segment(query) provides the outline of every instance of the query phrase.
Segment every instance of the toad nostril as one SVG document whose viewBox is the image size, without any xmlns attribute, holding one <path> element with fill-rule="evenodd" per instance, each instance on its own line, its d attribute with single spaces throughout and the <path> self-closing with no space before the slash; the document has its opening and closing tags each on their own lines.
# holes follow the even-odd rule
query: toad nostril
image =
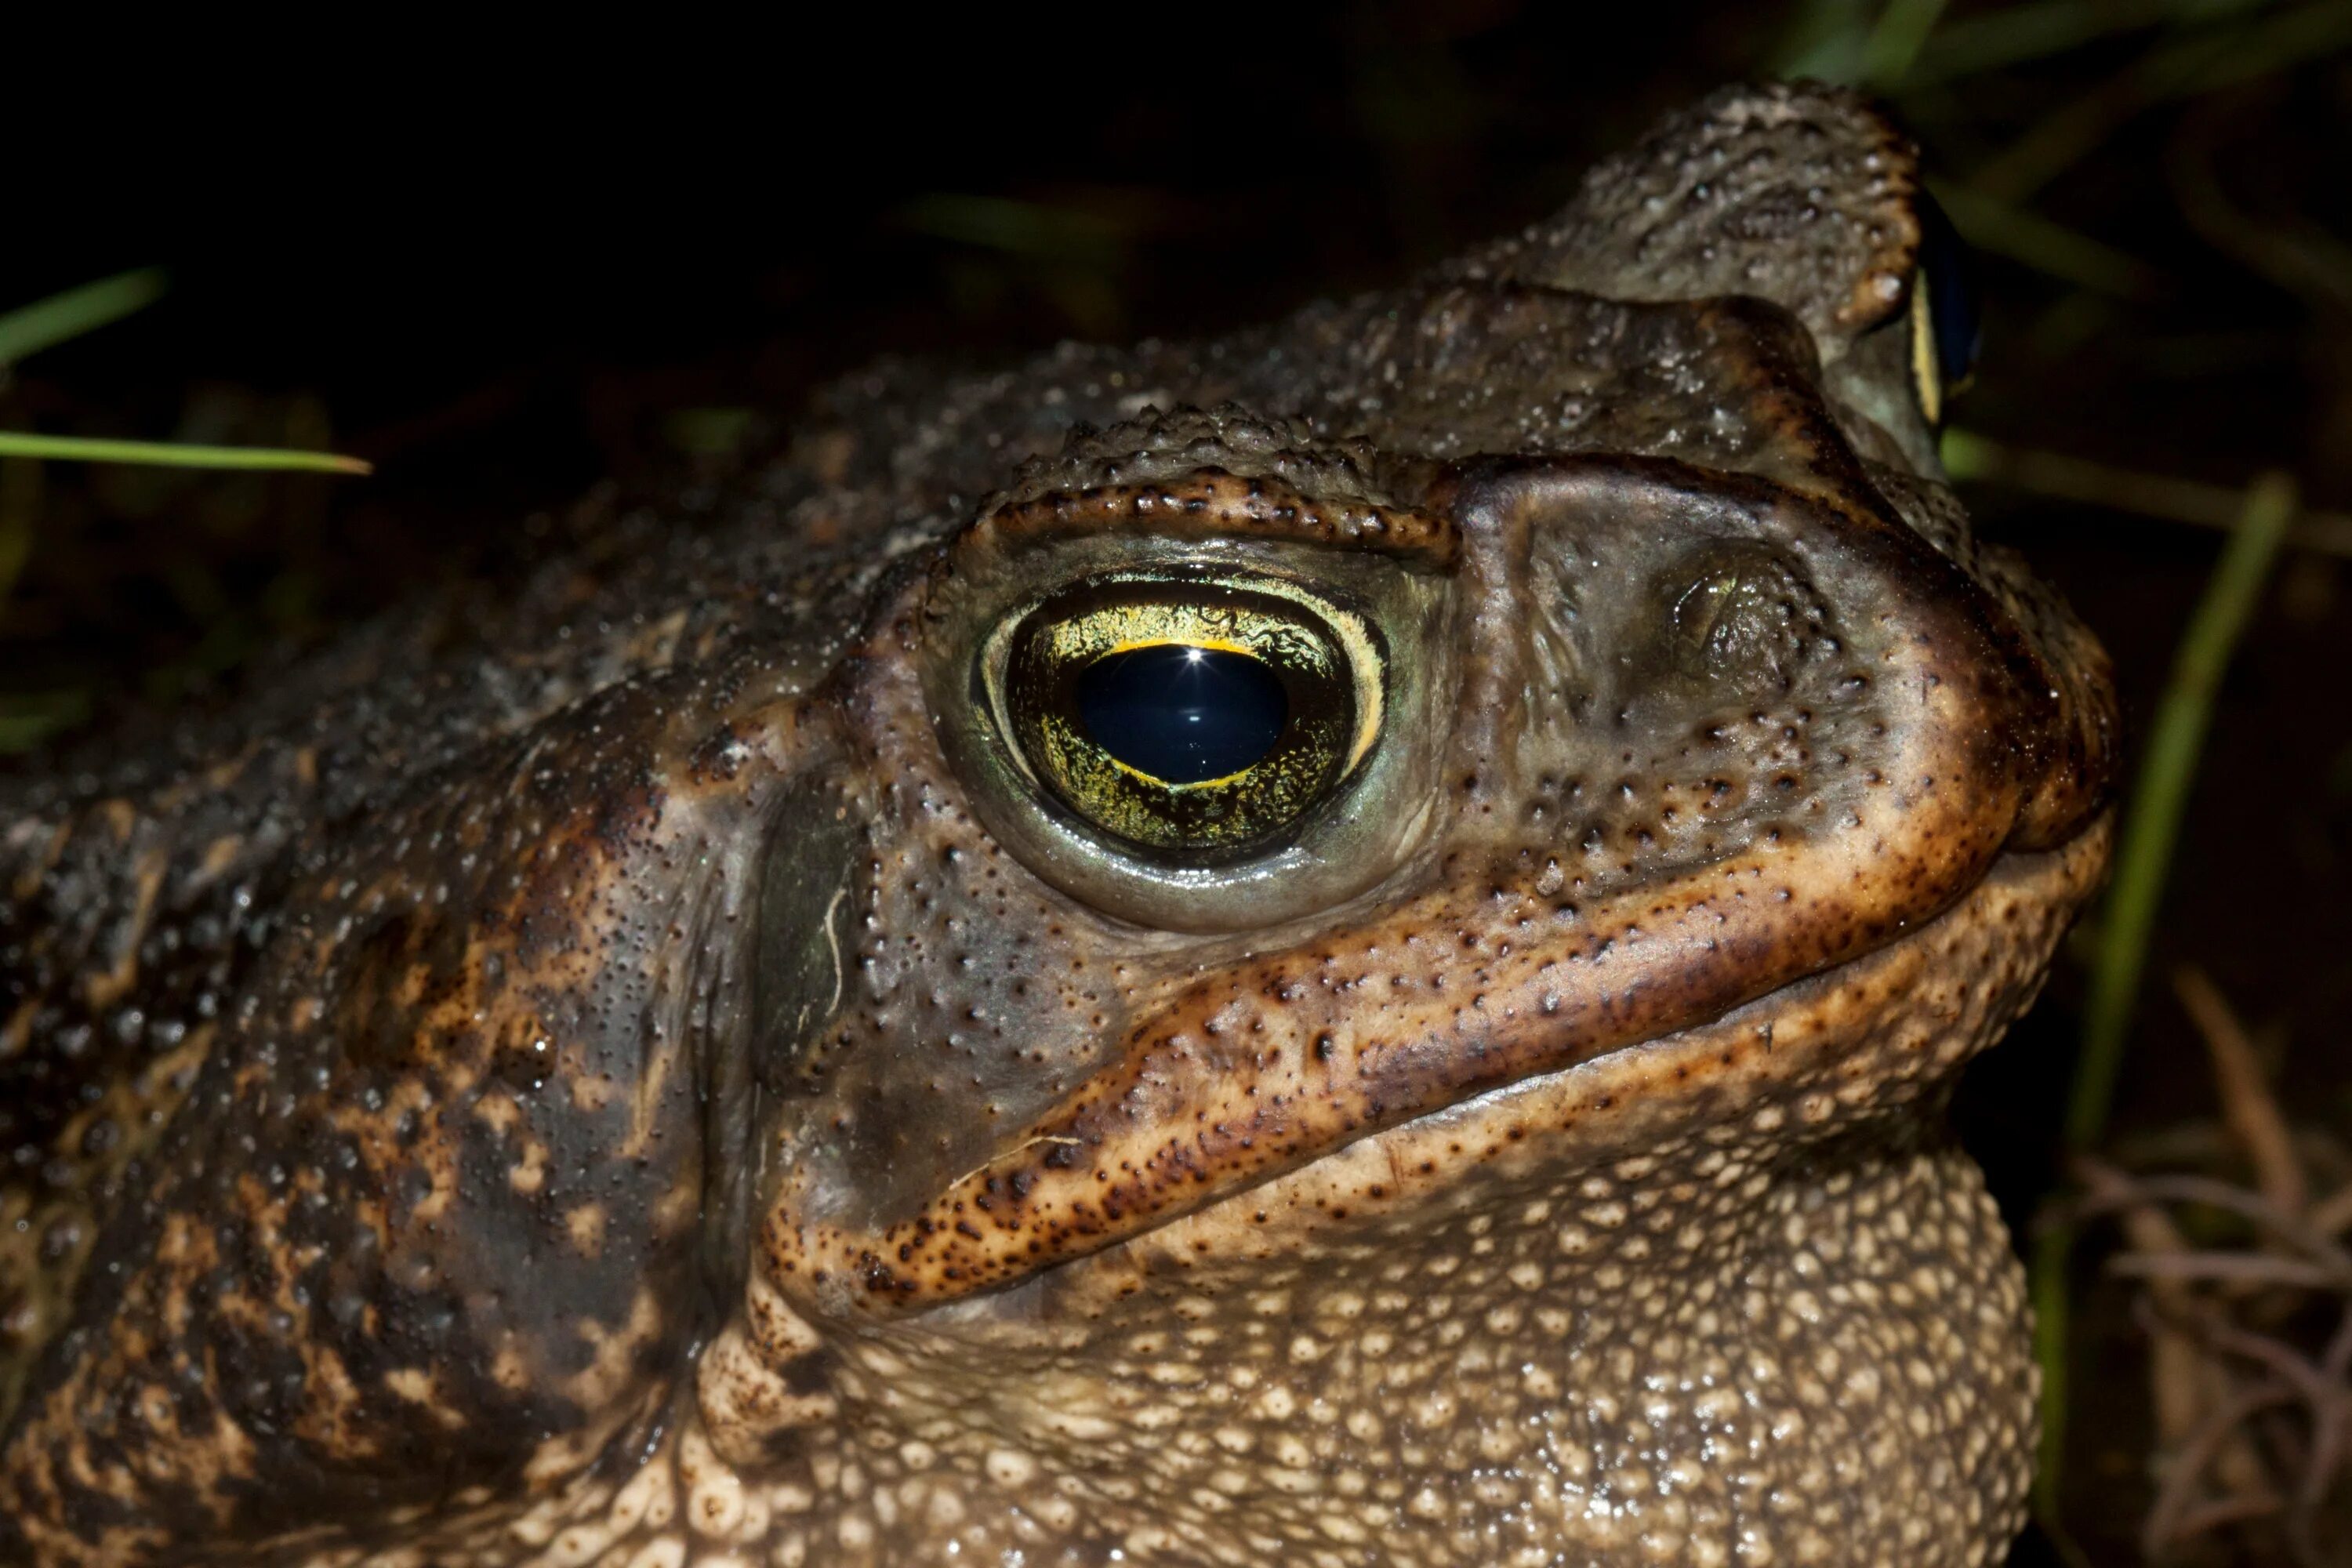
<svg viewBox="0 0 2352 1568">
<path fill-rule="evenodd" d="M 1705 575 L 1688 586 L 1675 602 L 1672 613 L 1677 652 L 1682 655 L 1703 652 L 1713 642 L 1725 613 L 1741 585 L 1741 578 L 1736 568 Z M 1690 663 L 1687 656 L 1677 662 Z"/>
<path fill-rule="evenodd" d="M 1810 654 L 1828 644 L 1825 610 L 1816 592 L 1779 552 L 1758 542 L 1719 540 L 1704 542 L 1659 576 L 1654 598 L 1662 610 L 1654 620 L 1653 656 L 1658 675 L 1703 685 L 1726 696 L 1754 697 L 1788 689 Z"/>
</svg>

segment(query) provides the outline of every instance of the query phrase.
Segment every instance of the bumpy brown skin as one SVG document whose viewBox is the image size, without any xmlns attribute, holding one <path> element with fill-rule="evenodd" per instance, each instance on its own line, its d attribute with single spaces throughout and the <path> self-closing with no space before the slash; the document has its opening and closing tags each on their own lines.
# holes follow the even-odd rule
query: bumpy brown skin
<svg viewBox="0 0 2352 1568">
<path fill-rule="evenodd" d="M 1057 351 L 1013 374 L 946 382 L 889 367 L 838 387 L 787 456 L 726 493 L 625 519 L 511 602 L 433 604 L 387 621 L 172 743 L 0 786 L 0 1561 L 40 1564 L 1315 1563 L 1987 1563 L 2019 1525 L 2033 1414 L 2019 1270 L 1973 1167 L 1939 1128 L 1952 1075 L 2022 1008 L 2105 857 L 2112 706 L 2096 647 L 2011 561 L 1973 544 L 1906 389 L 1904 314 L 1916 241 L 1911 152 L 1857 102 L 1819 89 L 1720 93 L 1596 173 L 1560 218 L 1411 287 L 1213 343 Z M 1391 595 L 1391 706 L 1375 754 L 1270 873 L 1171 873 L 1072 834 L 971 706 L 973 651 L 1004 606 L 1108 563 L 1215 560 Z"/>
</svg>

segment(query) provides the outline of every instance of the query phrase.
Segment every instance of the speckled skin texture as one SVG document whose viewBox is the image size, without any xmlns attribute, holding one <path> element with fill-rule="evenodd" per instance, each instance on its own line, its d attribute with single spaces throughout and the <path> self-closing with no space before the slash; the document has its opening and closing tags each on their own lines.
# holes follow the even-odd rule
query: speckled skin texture
<svg viewBox="0 0 2352 1568">
<path fill-rule="evenodd" d="M 1995 1562 L 2021 1520 L 2034 1400 L 2020 1271 L 1978 1175 L 1939 1121 L 1953 1075 L 2022 1009 L 2105 860 L 2113 710 L 2099 651 L 2011 559 L 1979 546 L 1940 478 L 1906 379 L 1916 176 L 1909 147 L 1843 95 L 1783 87 L 1719 93 L 1598 171 L 1559 218 L 1403 288 L 1212 342 L 1060 349 L 1009 373 L 954 379 L 888 365 L 834 388 L 788 449 L 719 492 L 613 518 L 515 595 L 460 596 L 394 615 L 162 743 L 106 743 L 0 789 L 0 1563 L 100 1565 L 938 1564 L 1966 1564 Z M 1168 863 L 1091 837 L 1026 773 L 978 696 L 991 632 L 1023 605 L 1090 574 L 1217 569 L 1367 605 L 1385 658 L 1378 743 L 1284 843 L 1244 863 Z"/>
</svg>

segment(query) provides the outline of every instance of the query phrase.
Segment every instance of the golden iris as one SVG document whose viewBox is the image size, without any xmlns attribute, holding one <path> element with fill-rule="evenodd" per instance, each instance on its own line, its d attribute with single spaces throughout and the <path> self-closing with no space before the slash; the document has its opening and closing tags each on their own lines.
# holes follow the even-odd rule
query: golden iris
<svg viewBox="0 0 2352 1568">
<path fill-rule="evenodd" d="M 1292 584 L 1153 580 L 1101 581 L 1065 592 L 1034 609 L 1010 628 L 992 697 L 1030 773 L 1075 814 L 1108 837 L 1176 858 L 1215 862 L 1261 851 L 1293 830 L 1363 755 L 1377 732 L 1381 706 L 1379 647 L 1364 621 Z"/>
</svg>

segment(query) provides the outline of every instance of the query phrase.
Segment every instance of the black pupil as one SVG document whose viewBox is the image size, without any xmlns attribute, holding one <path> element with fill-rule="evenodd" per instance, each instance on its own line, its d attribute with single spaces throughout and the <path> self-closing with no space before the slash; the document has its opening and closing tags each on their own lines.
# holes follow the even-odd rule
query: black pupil
<svg viewBox="0 0 2352 1568">
<path fill-rule="evenodd" d="M 1160 644 L 1122 650 L 1101 657 L 1080 673 L 1075 689 L 1078 715 L 1090 737 L 1111 756 L 1142 773 L 1170 784 L 1193 784 L 1238 773 L 1265 756 L 1281 736 L 1287 718 L 1287 700 L 1280 680 L 1262 661 L 1243 653 L 1181 644 Z"/>
<path fill-rule="evenodd" d="M 1976 365 L 1981 345 L 1981 304 L 1975 282 L 1972 257 L 1939 205 L 1922 194 L 1919 209 L 1922 232 L 1921 262 L 1927 286 L 1929 320 L 1943 380 L 1948 387 L 1959 387 L 1970 378 Z"/>
</svg>

